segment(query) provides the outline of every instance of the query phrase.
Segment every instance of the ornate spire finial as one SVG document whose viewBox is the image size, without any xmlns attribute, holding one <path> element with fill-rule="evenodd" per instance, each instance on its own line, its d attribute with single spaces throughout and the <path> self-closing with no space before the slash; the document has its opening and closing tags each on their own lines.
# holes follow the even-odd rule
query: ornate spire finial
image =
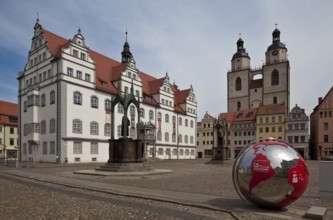
<svg viewBox="0 0 333 220">
<path fill-rule="evenodd" d="M 39 13 L 37 11 L 37 22 L 39 22 Z"/>
<path fill-rule="evenodd" d="M 127 28 L 125 33 L 126 35 L 126 43 L 127 41 L 127 34 L 128 36 Z"/>
<path fill-rule="evenodd" d="M 277 30 L 277 23 L 275 23 L 275 27 Z"/>
<path fill-rule="evenodd" d="M 241 33 L 239 33 L 239 38 L 241 38 Z"/>
<path fill-rule="evenodd" d="M 79 26 L 78 33 L 81 33 L 81 30 Z"/>
</svg>

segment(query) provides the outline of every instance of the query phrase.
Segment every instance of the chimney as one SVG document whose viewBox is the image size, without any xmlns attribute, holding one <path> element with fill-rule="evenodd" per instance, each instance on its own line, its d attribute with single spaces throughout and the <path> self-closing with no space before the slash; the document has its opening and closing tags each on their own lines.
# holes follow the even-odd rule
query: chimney
<svg viewBox="0 0 333 220">
<path fill-rule="evenodd" d="M 318 104 L 320 104 L 322 100 L 322 97 L 319 97 L 318 100 Z"/>
</svg>

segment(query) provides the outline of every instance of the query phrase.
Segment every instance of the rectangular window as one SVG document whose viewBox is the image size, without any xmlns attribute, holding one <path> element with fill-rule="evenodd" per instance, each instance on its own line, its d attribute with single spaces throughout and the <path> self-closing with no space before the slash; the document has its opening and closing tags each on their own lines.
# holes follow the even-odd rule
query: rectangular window
<svg viewBox="0 0 333 220">
<path fill-rule="evenodd" d="M 43 142 L 43 155 L 47 155 L 47 142 Z"/>
<path fill-rule="evenodd" d="M 259 133 L 263 133 L 263 128 L 259 128 Z"/>
<path fill-rule="evenodd" d="M 158 155 L 163 155 L 163 148 L 158 148 Z"/>
<path fill-rule="evenodd" d="M 93 154 L 98 154 L 98 143 L 96 142 L 91 142 L 91 146 L 90 153 Z"/>
<path fill-rule="evenodd" d="M 272 121 L 274 124 L 275 120 L 275 116 L 272 116 Z"/>
<path fill-rule="evenodd" d="M 44 71 L 43 74 L 43 80 L 46 80 L 46 71 Z"/>
<path fill-rule="evenodd" d="M 90 134 L 93 135 L 98 135 L 98 123 L 96 122 L 91 122 L 90 125 Z"/>
<path fill-rule="evenodd" d="M 276 128 L 274 127 L 271 128 L 273 133 L 274 131 L 275 133 Z"/>
<path fill-rule="evenodd" d="M 10 146 L 14 146 L 14 138 L 10 138 Z"/>
<path fill-rule="evenodd" d="M 278 132 L 282 132 L 282 126 L 279 126 L 278 128 Z"/>
<path fill-rule="evenodd" d="M 328 135 L 324 135 L 324 142 L 327 143 L 328 141 Z"/>
<path fill-rule="evenodd" d="M 85 74 L 85 81 L 86 81 L 90 82 L 91 80 L 90 74 L 86 73 Z"/>
<path fill-rule="evenodd" d="M 77 72 L 76 76 L 78 79 L 82 79 L 82 72 L 77 70 Z"/>
<path fill-rule="evenodd" d="M 55 141 L 51 141 L 50 144 L 50 154 L 54 155 L 55 153 Z"/>
<path fill-rule="evenodd" d="M 73 55 L 74 57 L 78 57 L 78 51 L 74 49 L 73 51 Z"/>
<path fill-rule="evenodd" d="M 81 54 L 80 53 L 81 57 L 82 60 L 86 60 L 86 54 L 82 53 Z"/>
<path fill-rule="evenodd" d="M 104 129 L 104 135 L 106 136 L 110 136 L 111 134 L 111 125 L 107 123 L 103 126 L 105 126 Z"/>
<path fill-rule="evenodd" d="M 282 116 L 278 116 L 278 122 L 282 122 Z"/>
<path fill-rule="evenodd" d="M 324 124 L 324 130 L 328 130 L 329 125 L 328 124 L 326 121 Z"/>
<path fill-rule="evenodd" d="M 74 146 L 72 147 L 74 147 L 73 152 L 73 154 L 82 154 L 82 142 L 74 142 Z"/>
<path fill-rule="evenodd" d="M 12 126 L 10 129 L 10 134 L 14 134 L 14 128 Z"/>
<path fill-rule="evenodd" d="M 67 75 L 69 76 L 73 76 L 73 69 L 68 67 L 67 70 Z"/>
</svg>

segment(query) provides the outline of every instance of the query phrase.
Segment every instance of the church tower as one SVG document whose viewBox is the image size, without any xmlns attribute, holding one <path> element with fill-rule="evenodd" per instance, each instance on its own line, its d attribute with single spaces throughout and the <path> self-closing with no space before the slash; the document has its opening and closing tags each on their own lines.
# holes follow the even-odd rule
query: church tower
<svg viewBox="0 0 333 220">
<path fill-rule="evenodd" d="M 232 112 L 244 108 L 248 108 L 249 104 L 249 89 L 250 67 L 250 58 L 244 47 L 244 42 L 240 36 L 236 44 L 237 46 L 237 52 L 233 56 L 231 62 L 231 71 L 228 72 L 228 112 Z"/>
<path fill-rule="evenodd" d="M 287 53 L 287 49 L 285 45 L 280 40 L 280 32 L 276 27 L 272 34 L 272 43 L 267 49 L 266 54 L 266 61 L 263 67 L 263 105 L 274 104 L 279 104 L 284 103 L 286 107 L 286 112 L 289 112 L 290 106 L 290 68 Z"/>
</svg>

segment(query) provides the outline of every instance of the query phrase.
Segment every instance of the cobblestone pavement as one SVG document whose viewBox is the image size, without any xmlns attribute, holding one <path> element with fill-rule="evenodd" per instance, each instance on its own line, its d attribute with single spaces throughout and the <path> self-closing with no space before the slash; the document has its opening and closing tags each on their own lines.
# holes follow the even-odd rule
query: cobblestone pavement
<svg viewBox="0 0 333 220">
<path fill-rule="evenodd" d="M 124 177 L 114 176 L 96 176 L 73 174 L 74 171 L 96 168 L 103 164 L 66 164 L 62 165 L 52 164 L 36 164 L 37 168 L 19 168 L 24 169 L 30 172 L 34 172 L 87 180 L 91 181 L 148 188 L 157 189 L 214 195 L 231 198 L 232 199 L 239 199 L 233 187 L 232 180 L 232 162 L 227 162 L 224 164 L 206 164 L 207 160 L 197 160 L 166 160 L 147 162 L 150 166 L 156 169 L 168 169 L 173 170 L 173 173 L 160 175 L 144 176 L 128 176 Z M 319 197 L 319 161 L 307 161 L 310 172 L 310 180 L 307 190 L 301 198 L 293 204 L 294 207 L 309 208 L 315 206 L 327 207 L 329 211 L 329 216 L 333 217 L 333 201 L 329 199 L 324 199 Z M 256 219 L 258 216 L 240 214 L 239 218 L 250 219 Z M 214 218 L 220 216 L 211 213 L 206 216 Z M 160 218 L 168 219 L 171 217 L 166 215 Z M 135 211 L 124 211 L 124 213 L 135 213 Z M 143 200 L 139 202 L 144 204 L 146 200 Z M 166 204 L 167 208 L 173 204 Z M 140 215 L 140 218 L 144 218 L 144 215 Z M 262 219 L 269 219 L 267 216 Z M 1 204 L 1 209 L 5 205 Z M 195 213 L 192 209 L 190 213 Z M 152 218 L 155 219 L 156 215 Z M 68 212 L 71 212 L 69 208 Z"/>
<path fill-rule="evenodd" d="M 214 211 L 174 204 L 135 198 L 118 196 L 81 189 L 70 188 L 62 186 L 14 177 L 7 175 L 0 174 L 1 177 L 0 182 L 0 219 L 8 220 L 13 219 L 31 219 L 35 220 L 42 219 L 136 219 L 193 219 L 199 220 L 204 219 L 210 220 L 219 219 L 235 219 L 229 214 L 224 212 Z"/>
</svg>

